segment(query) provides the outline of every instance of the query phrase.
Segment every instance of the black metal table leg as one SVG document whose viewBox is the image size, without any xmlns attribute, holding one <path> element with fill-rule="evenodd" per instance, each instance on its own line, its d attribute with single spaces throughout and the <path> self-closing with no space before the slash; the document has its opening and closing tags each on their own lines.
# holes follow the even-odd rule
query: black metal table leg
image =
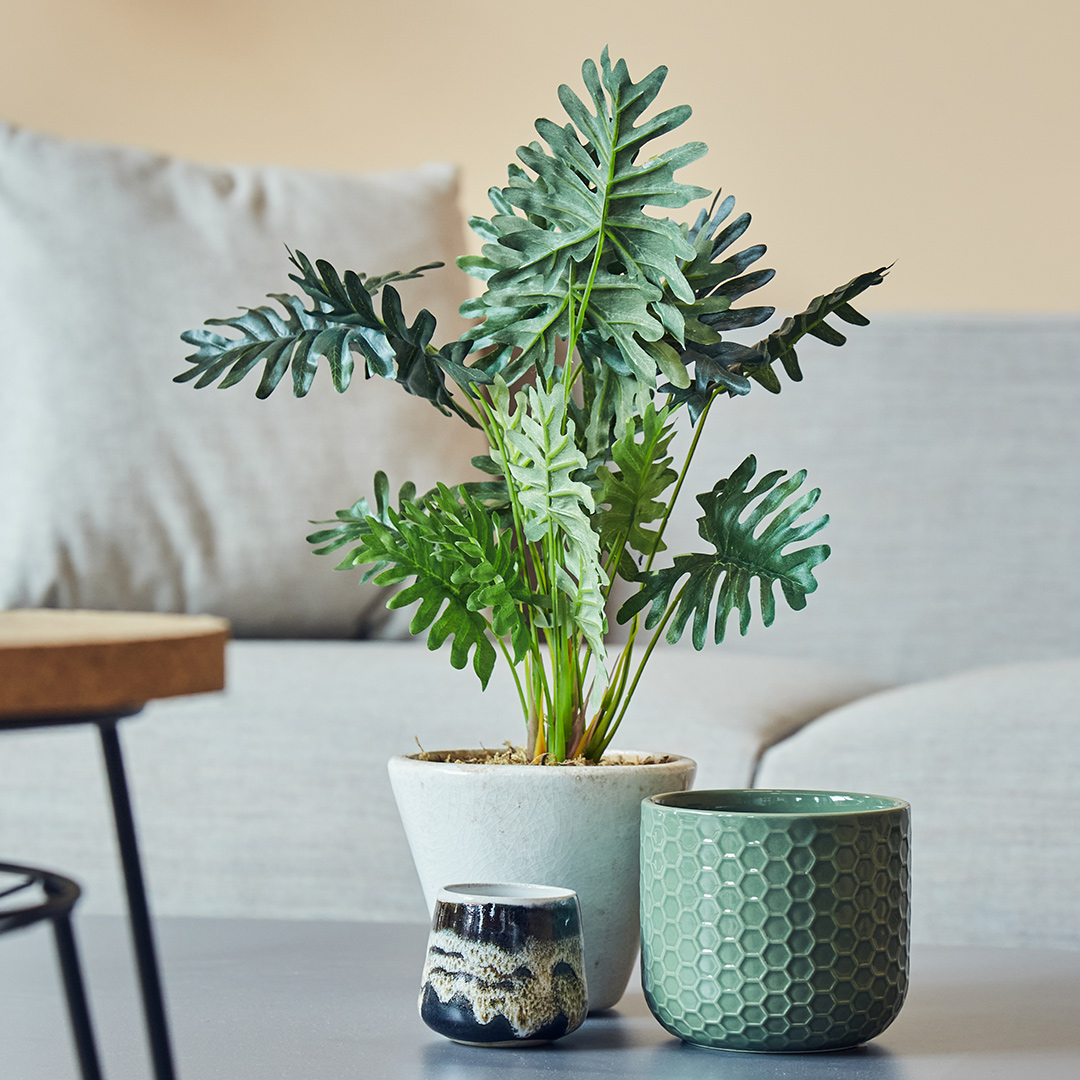
<svg viewBox="0 0 1080 1080">
<path fill-rule="evenodd" d="M 71 920 L 72 910 L 80 895 L 79 886 L 70 879 L 49 871 L 36 868 L 4 863 L 0 865 L 0 874 L 16 875 L 16 883 L 0 892 L 0 899 L 9 900 L 13 896 L 29 897 L 35 886 L 39 886 L 45 894 L 44 902 L 31 902 L 21 907 L 6 906 L 0 910 L 0 934 L 26 927 L 46 919 L 52 921 L 70 1022 L 82 1080 L 103 1080 Z"/>
<path fill-rule="evenodd" d="M 76 946 L 69 915 L 53 918 L 53 926 L 75 1046 L 83 1080 L 103 1080 L 91 1023 L 87 1001 Z"/>
<path fill-rule="evenodd" d="M 131 929 L 140 983 L 155 1080 L 175 1080 L 175 1073 L 148 905 L 137 844 L 135 828 L 115 718 L 103 718 L 97 720 L 109 784 L 128 901 Z"/>
</svg>

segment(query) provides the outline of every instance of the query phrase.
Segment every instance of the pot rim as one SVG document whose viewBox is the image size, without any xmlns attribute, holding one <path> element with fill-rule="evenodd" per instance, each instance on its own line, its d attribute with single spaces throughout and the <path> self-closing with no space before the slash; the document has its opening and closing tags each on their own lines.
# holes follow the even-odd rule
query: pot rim
<svg viewBox="0 0 1080 1080">
<path fill-rule="evenodd" d="M 573 775 L 583 773 L 610 772 L 614 765 L 576 765 L 563 768 L 556 766 L 538 766 L 527 764 L 456 761 L 422 759 L 420 754 L 394 755 L 390 758 L 389 765 L 405 768 L 441 766 L 455 771 L 527 770 L 531 773 L 548 775 L 561 774 Z M 622 761 L 618 767 L 620 771 L 630 769 L 667 769 L 676 770 L 690 765 L 696 768 L 698 762 L 683 754 L 650 751 L 622 750 L 609 752 L 604 756 L 612 758 L 668 758 L 664 761 Z M 467 755 L 479 755 L 487 752 L 485 748 L 461 748 L 461 749 L 429 751 L 425 753 L 449 753 Z"/>
<path fill-rule="evenodd" d="M 576 900 L 576 893 L 572 890 L 554 886 L 518 883 L 484 882 L 472 882 L 446 885 L 438 891 L 436 901 L 441 903 L 475 905 L 502 905 L 516 907 L 541 907 Z"/>
<path fill-rule="evenodd" d="M 833 820 L 845 816 L 886 814 L 910 810 L 910 803 L 899 798 L 866 793 L 817 789 L 749 788 L 745 789 L 695 789 L 663 793 L 647 797 L 644 802 L 659 812 L 742 819 L 753 818 L 825 818 Z M 806 800 L 806 805 L 770 810 L 750 805 L 756 798 L 767 805 L 769 798 L 783 797 Z M 740 800 L 746 804 L 739 807 Z"/>
</svg>

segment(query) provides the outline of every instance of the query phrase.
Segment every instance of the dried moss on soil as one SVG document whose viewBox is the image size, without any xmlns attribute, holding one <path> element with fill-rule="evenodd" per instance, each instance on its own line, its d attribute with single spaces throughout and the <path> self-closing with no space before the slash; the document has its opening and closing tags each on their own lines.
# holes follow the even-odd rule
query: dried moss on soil
<svg viewBox="0 0 1080 1080">
<path fill-rule="evenodd" d="M 531 762 L 524 749 L 507 744 L 505 748 L 500 750 L 484 749 L 480 751 L 468 750 L 422 752 L 410 756 L 416 760 L 473 764 L 528 765 L 568 767 L 581 766 L 610 766 L 664 764 L 676 760 L 671 755 L 621 755 L 617 757 L 603 757 L 598 763 L 581 757 L 559 763 L 546 754 L 540 761 Z"/>
</svg>

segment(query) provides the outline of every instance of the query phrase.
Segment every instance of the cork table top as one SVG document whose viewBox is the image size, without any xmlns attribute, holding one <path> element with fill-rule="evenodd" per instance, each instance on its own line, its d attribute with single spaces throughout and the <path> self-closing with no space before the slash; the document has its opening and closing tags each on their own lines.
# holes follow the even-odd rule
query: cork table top
<svg viewBox="0 0 1080 1080">
<path fill-rule="evenodd" d="M 220 690 L 224 687 L 224 655 L 230 627 L 226 620 L 209 616 L 41 609 L 0 611 L 0 728 L 17 718 L 81 716 L 137 709 L 152 699 Z"/>
</svg>

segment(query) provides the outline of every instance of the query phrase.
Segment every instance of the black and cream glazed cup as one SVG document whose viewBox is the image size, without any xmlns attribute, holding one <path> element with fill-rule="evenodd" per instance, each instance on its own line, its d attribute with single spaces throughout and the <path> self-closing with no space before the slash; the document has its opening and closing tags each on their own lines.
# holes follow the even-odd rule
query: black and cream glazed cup
<svg viewBox="0 0 1080 1080">
<path fill-rule="evenodd" d="M 521 1046 L 552 1041 L 579 1028 L 588 1009 L 579 906 L 574 891 L 534 884 L 450 884 L 438 892 L 419 999 L 420 1016 L 431 1029 L 459 1043 L 489 1046 Z"/>
</svg>

